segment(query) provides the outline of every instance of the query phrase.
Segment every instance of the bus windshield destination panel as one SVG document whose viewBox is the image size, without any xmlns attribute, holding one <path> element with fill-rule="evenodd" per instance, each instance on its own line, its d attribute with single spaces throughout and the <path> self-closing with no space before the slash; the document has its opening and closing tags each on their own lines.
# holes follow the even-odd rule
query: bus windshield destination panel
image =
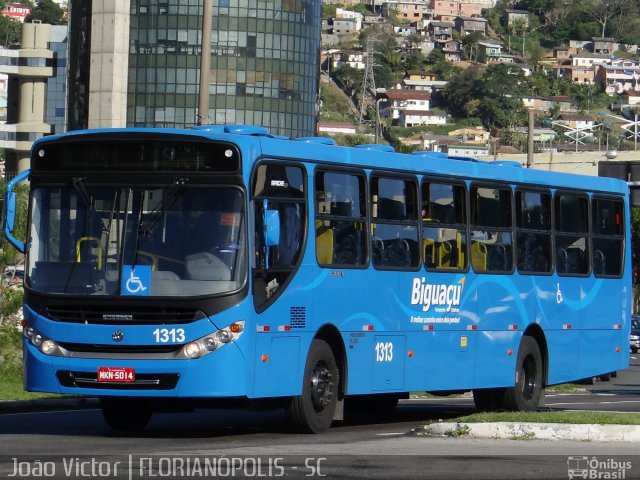
<svg viewBox="0 0 640 480">
<path fill-rule="evenodd" d="M 615 372 L 628 366 L 631 311 L 631 262 L 628 185 L 618 180 L 524 169 L 510 162 L 485 162 L 436 154 L 404 155 L 376 147 L 342 148 L 325 139 L 292 140 L 270 136 L 265 129 L 239 126 L 189 130 L 132 129 L 79 132 L 37 140 L 31 154 L 32 169 L 9 183 L 5 200 L 5 236 L 26 254 L 24 309 L 26 390 L 101 397 L 103 417 L 113 429 L 143 429 L 159 402 L 208 406 L 254 404 L 284 408 L 294 431 L 321 432 L 352 410 L 390 410 L 411 391 L 472 391 L 477 409 L 536 410 L 547 386 Z M 24 243 L 14 237 L 15 185 L 30 176 L 28 237 Z"/>
</svg>

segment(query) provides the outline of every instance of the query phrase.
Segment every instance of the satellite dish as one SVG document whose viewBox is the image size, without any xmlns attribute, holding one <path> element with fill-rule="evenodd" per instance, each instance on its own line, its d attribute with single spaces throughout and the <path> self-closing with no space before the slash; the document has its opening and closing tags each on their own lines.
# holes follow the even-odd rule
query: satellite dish
<svg viewBox="0 0 640 480">
<path fill-rule="evenodd" d="M 618 153 L 616 150 L 610 150 L 606 151 L 605 155 L 607 159 L 614 159 L 617 157 Z"/>
</svg>

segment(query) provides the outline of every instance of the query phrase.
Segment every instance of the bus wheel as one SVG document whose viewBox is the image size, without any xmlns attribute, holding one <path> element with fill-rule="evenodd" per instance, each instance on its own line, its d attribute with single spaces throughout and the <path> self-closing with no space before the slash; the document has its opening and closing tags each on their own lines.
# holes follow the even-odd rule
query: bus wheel
<svg viewBox="0 0 640 480">
<path fill-rule="evenodd" d="M 144 399 L 134 398 L 116 398 L 104 397 L 100 399 L 100 403 L 103 416 L 107 424 L 114 430 L 126 432 L 130 432 L 142 430 L 148 423 L 153 412 L 150 402 Z"/>
<path fill-rule="evenodd" d="M 504 409 L 516 411 L 535 411 L 544 397 L 543 374 L 542 357 L 537 343 L 532 337 L 524 335 L 520 343 L 516 366 L 516 379 L 514 387 L 506 388 L 503 400 Z"/>
<path fill-rule="evenodd" d="M 317 339 L 311 343 L 305 366 L 302 394 L 292 398 L 286 409 L 288 419 L 293 429 L 302 433 L 320 433 L 328 429 L 332 423 L 337 403 L 337 394 L 339 382 L 339 372 L 335 358 L 331 349 L 325 341 Z"/>
<path fill-rule="evenodd" d="M 499 410 L 501 406 L 500 403 L 501 396 L 503 395 L 504 389 L 492 388 L 487 389 L 477 389 L 473 390 L 473 399 L 477 411 L 482 412 L 489 412 Z"/>
</svg>

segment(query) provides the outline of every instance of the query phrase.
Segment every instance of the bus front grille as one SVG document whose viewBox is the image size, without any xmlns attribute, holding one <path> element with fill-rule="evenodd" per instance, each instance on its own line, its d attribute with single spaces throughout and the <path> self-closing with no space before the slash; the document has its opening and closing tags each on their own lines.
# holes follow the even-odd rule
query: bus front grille
<svg viewBox="0 0 640 480">
<path fill-rule="evenodd" d="M 193 322 L 206 317 L 201 311 L 196 309 L 137 308 L 129 309 L 102 307 L 87 307 L 67 305 L 63 306 L 46 306 L 45 315 L 52 320 L 60 322 L 92 324 L 128 325 L 143 324 L 180 324 Z"/>
<path fill-rule="evenodd" d="M 167 374 L 136 374 L 135 381 L 131 382 L 98 382 L 96 372 L 84 372 L 58 371 L 56 375 L 61 385 L 65 387 L 74 388 L 108 389 L 131 390 L 169 390 L 175 388 L 179 379 L 179 374 L 175 373 Z"/>
</svg>

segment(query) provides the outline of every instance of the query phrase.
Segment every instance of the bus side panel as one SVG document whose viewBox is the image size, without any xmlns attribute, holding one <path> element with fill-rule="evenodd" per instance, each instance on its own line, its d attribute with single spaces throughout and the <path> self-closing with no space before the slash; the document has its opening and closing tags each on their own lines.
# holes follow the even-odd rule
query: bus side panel
<svg viewBox="0 0 640 480">
<path fill-rule="evenodd" d="M 282 336 L 277 333 L 261 333 L 256 336 L 255 374 L 253 391 L 256 397 L 269 397 L 295 395 L 301 394 L 303 372 L 300 366 L 301 359 L 300 348 L 300 337 L 291 335 Z"/>
<path fill-rule="evenodd" d="M 401 335 L 375 335 L 374 340 L 375 361 L 372 371 L 372 388 L 374 392 L 385 391 L 402 391 L 404 388 L 404 377 L 402 373 L 405 369 L 405 360 L 406 356 L 405 341 L 405 336 Z"/>
<path fill-rule="evenodd" d="M 407 343 L 407 349 L 413 354 L 406 359 L 405 387 L 409 391 L 430 391 L 468 389 L 474 382 L 475 361 L 477 332 L 470 331 L 424 331 L 411 334 Z"/>
<path fill-rule="evenodd" d="M 580 347 L 581 357 L 579 373 L 580 378 L 585 378 L 613 372 L 619 369 L 619 365 L 622 357 L 628 356 L 629 344 L 628 339 L 621 344 L 620 331 L 618 330 L 608 329 L 610 330 L 585 330 L 581 332 L 580 341 Z"/>
<path fill-rule="evenodd" d="M 580 333 L 578 330 L 546 330 L 545 332 L 547 343 L 549 363 L 548 372 L 548 380 L 547 384 L 552 385 L 577 379 L 576 365 L 578 365 L 580 339 L 579 341 Z"/>
<path fill-rule="evenodd" d="M 517 352 L 522 333 L 521 331 L 490 331 L 485 330 L 477 332 L 477 350 L 475 367 L 476 375 L 475 388 L 506 387 L 514 385 Z"/>
</svg>

